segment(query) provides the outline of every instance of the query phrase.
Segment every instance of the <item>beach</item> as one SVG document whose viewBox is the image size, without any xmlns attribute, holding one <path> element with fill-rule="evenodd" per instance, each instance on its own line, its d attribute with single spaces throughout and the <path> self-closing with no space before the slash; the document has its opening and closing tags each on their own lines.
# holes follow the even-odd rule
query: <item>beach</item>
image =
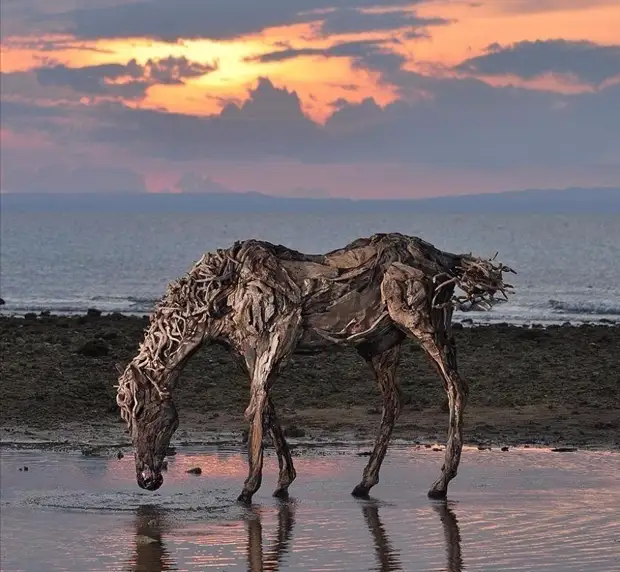
<svg viewBox="0 0 620 572">
<path fill-rule="evenodd" d="M 480 446 L 542 445 L 587 448 L 620 448 L 620 376 L 617 350 L 620 345 L 620 325 L 594 324 L 533 327 L 499 324 L 459 328 L 455 332 L 460 370 L 471 386 L 465 417 L 465 442 Z M 111 315 L 0 317 L 2 441 L 44 440 L 70 444 L 127 442 L 128 438 L 115 403 L 116 363 L 124 366 L 134 356 L 148 321 L 146 317 Z M 380 421 L 381 401 L 371 373 L 355 351 L 348 349 L 341 352 L 314 356 L 295 356 L 284 369 L 273 390 L 274 403 L 290 438 L 323 439 L 372 439 Z M 242 441 L 246 424 L 242 416 L 249 396 L 247 377 L 223 348 L 207 345 L 190 360 L 173 394 L 180 414 L 179 439 L 200 442 L 223 435 Z M 405 343 L 398 377 L 405 403 L 394 433 L 394 439 L 443 444 L 448 418 L 442 383 L 425 355 L 414 342 Z"/>
</svg>

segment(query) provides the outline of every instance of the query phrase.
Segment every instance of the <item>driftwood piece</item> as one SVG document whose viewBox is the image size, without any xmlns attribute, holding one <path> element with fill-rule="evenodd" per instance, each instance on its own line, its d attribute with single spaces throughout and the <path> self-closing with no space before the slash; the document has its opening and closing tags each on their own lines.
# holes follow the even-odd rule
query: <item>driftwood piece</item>
<svg viewBox="0 0 620 572">
<path fill-rule="evenodd" d="M 131 431 L 136 452 L 137 480 L 145 488 L 154 489 L 161 485 L 162 454 L 179 422 L 171 397 L 177 379 L 185 363 L 204 342 L 220 343 L 230 348 L 244 363 L 250 378 L 250 401 L 245 413 L 251 428 L 249 435 L 249 475 L 239 499 L 249 501 L 261 482 L 263 429 L 271 431 L 280 463 L 280 477 L 276 494 L 285 494 L 296 473 L 269 394 L 278 371 L 295 352 L 322 352 L 339 345 L 353 345 L 372 368 L 384 398 L 384 412 L 376 443 L 361 481 L 353 493 L 363 497 L 378 480 L 378 474 L 400 406 L 394 374 L 399 358 L 393 351 L 407 337 L 416 338 L 437 368 L 448 394 L 450 413 L 446 458 L 441 476 L 428 494 L 444 498 L 449 480 L 456 475 L 462 444 L 462 412 L 467 398 L 467 385 L 458 374 L 451 325 L 453 309 L 489 308 L 498 301 L 497 294 L 505 298 L 512 287 L 503 281 L 503 273 L 514 271 L 493 259 L 487 260 L 468 254 L 455 254 L 439 250 L 421 239 L 392 232 L 359 239 L 338 250 L 322 254 L 305 254 L 283 246 L 253 239 L 235 243 L 232 247 L 205 254 L 183 277 L 171 283 L 154 310 L 137 355 L 119 376 L 117 399 L 121 414 Z"/>
</svg>

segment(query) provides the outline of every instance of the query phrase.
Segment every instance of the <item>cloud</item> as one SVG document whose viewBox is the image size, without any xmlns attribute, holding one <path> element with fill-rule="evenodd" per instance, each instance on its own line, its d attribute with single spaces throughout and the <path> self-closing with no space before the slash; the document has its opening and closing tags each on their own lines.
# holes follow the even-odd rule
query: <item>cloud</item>
<svg viewBox="0 0 620 572">
<path fill-rule="evenodd" d="M 383 74 L 396 72 L 401 69 L 406 60 L 404 56 L 396 53 L 389 48 L 389 44 L 395 44 L 393 40 L 376 41 L 372 40 L 361 40 L 333 44 L 326 48 L 302 48 L 298 49 L 288 48 L 264 53 L 247 59 L 249 60 L 262 63 L 279 62 L 301 57 L 350 58 L 354 67 L 377 71 Z"/>
<path fill-rule="evenodd" d="M 487 47 L 486 53 L 466 60 L 454 68 L 458 71 L 471 74 L 492 76 L 513 75 L 526 79 L 532 79 L 549 73 L 572 76 L 586 83 L 597 86 L 610 79 L 620 76 L 620 45 L 603 46 L 587 41 L 571 41 L 560 39 L 548 40 L 524 41 L 508 46 L 493 44 Z"/>
<path fill-rule="evenodd" d="M 192 171 L 193 172 L 185 172 L 174 185 L 175 189 L 184 193 L 227 193 L 233 190 L 225 186 L 208 176 L 198 174 Z"/>
<path fill-rule="evenodd" d="M 101 192 L 146 192 L 144 179 L 142 175 L 130 169 L 122 167 L 102 167 L 85 165 L 71 170 L 61 165 L 51 165 L 34 169 L 16 168 L 9 165 L 3 165 L 2 174 L 2 191 L 19 192 L 47 192 L 70 193 Z"/>
<path fill-rule="evenodd" d="M 151 156 L 176 160 L 184 160 L 208 157 L 222 159 L 243 159 L 261 157 L 295 157 L 307 153 L 321 143 L 320 127 L 302 112 L 300 100 L 296 93 L 283 88 L 276 88 L 267 78 L 260 78 L 256 87 L 249 92 L 249 97 L 243 104 L 229 103 L 222 110 L 220 114 L 206 118 L 148 109 L 132 109 L 119 104 L 112 104 L 95 108 L 103 124 L 91 133 L 94 140 L 100 142 L 135 146 Z"/>
<path fill-rule="evenodd" d="M 138 64 L 134 58 L 126 64 L 112 63 L 74 68 L 61 64 L 39 67 L 33 70 L 40 85 L 57 87 L 68 86 L 77 92 L 89 95 L 108 95 L 130 99 L 143 98 L 147 89 L 153 85 L 160 84 L 172 85 L 177 84 L 182 84 L 185 79 L 204 75 L 217 70 L 217 64 L 203 64 L 190 61 L 184 57 L 176 58 L 171 56 L 165 59 L 149 60 L 143 65 Z"/>
<path fill-rule="evenodd" d="M 276 86 L 266 78 L 261 78 L 242 105 L 228 104 L 220 114 L 204 117 L 169 113 L 157 110 L 135 109 L 113 103 L 81 107 L 90 114 L 81 123 L 89 126 L 84 135 L 92 142 L 109 144 L 147 157 L 179 161 L 235 160 L 256 161 L 284 159 L 309 163 L 394 163 L 432 166 L 444 169 L 484 169 L 491 172 L 509 168 L 562 168 L 579 164 L 599 164 L 603 157 L 613 161 L 618 151 L 617 134 L 620 130 L 620 85 L 613 85 L 596 93 L 564 95 L 512 87 L 495 88 L 475 79 L 438 79 L 410 73 L 410 88 L 426 92 L 428 97 L 412 103 L 397 101 L 382 108 L 371 98 L 359 103 L 336 102 L 335 111 L 324 126 L 316 124 L 303 113 L 297 93 Z M 11 109 L 7 119 L 12 129 L 28 110 Z M 46 111 L 36 120 L 50 121 Z"/>
<path fill-rule="evenodd" d="M 182 39 L 209 38 L 218 40 L 235 38 L 240 36 L 257 33 L 267 28 L 305 22 L 321 21 L 325 13 L 333 9 L 335 4 L 341 9 L 385 8 L 380 0 L 279 0 L 262 0 L 258 3 L 242 0 L 142 0 L 115 5 L 67 10 L 52 17 L 64 31 L 82 39 L 146 37 L 172 42 Z M 389 6 L 410 6 L 420 0 L 390 0 Z M 40 24 L 42 19 L 32 16 L 34 22 Z"/>
<path fill-rule="evenodd" d="M 494 0 L 486 0 L 486 3 L 496 5 L 497 9 L 505 13 L 518 13 L 516 14 L 531 13 L 560 12 L 586 9 L 593 8 L 600 6 L 617 6 L 617 0 L 511 0 L 498 3 Z"/>
<path fill-rule="evenodd" d="M 451 21 L 441 18 L 423 18 L 410 11 L 404 10 L 396 10 L 388 12 L 366 12 L 356 8 L 345 8 L 332 11 L 325 14 L 320 29 L 321 33 L 325 35 L 354 34 L 367 32 L 390 31 L 408 28 L 410 34 L 424 35 L 423 31 L 426 27 L 433 26 L 447 25 Z"/>
</svg>

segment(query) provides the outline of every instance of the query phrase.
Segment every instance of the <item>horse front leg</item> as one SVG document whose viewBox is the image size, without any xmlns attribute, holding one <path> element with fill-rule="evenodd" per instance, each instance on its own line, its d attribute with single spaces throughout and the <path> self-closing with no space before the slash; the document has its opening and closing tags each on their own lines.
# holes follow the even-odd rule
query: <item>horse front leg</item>
<svg viewBox="0 0 620 572">
<path fill-rule="evenodd" d="M 291 354 L 297 341 L 297 333 L 301 319 L 301 310 L 296 308 L 294 312 L 280 316 L 276 319 L 269 331 L 263 333 L 258 338 L 246 340 L 246 349 L 244 356 L 251 377 L 250 388 L 250 402 L 245 412 L 245 418 L 250 424 L 248 439 L 248 458 L 249 472 L 238 500 L 247 504 L 251 502 L 252 497 L 260 487 L 262 480 L 263 456 L 263 440 L 265 428 L 275 430 L 278 446 L 283 456 L 290 455 L 278 422 L 273 422 L 275 410 L 269 396 L 269 391 L 275 380 L 277 369 Z"/>
<path fill-rule="evenodd" d="M 250 424 L 247 447 L 248 447 L 248 475 L 244 483 L 242 491 L 237 500 L 250 505 L 253 496 L 260 487 L 262 480 L 263 456 L 263 441 L 265 409 L 267 398 L 267 389 L 266 384 L 261 384 L 253 380 L 251 386 L 251 396 L 250 403 L 245 412 L 244 417 Z"/>
</svg>

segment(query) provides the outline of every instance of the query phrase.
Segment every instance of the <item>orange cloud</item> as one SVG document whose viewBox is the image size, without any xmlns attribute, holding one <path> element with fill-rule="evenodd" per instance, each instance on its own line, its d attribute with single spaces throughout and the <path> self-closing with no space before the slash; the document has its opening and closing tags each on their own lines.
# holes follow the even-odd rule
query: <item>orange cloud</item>
<svg viewBox="0 0 620 572">
<path fill-rule="evenodd" d="M 381 106 L 397 99 L 396 88 L 380 81 L 380 72 L 354 65 L 354 58 L 310 56 L 266 63 L 252 62 L 252 57 L 286 47 L 295 50 L 327 48 L 337 42 L 396 39 L 388 48 L 405 59 L 404 69 L 421 73 L 452 75 L 448 68 L 483 51 L 486 46 L 495 42 L 505 43 L 559 37 L 570 40 L 587 39 L 600 43 L 620 42 L 620 4 L 569 4 L 563 9 L 554 4 L 551 11 L 518 12 L 506 10 L 504 5 L 489 1 L 478 3 L 441 0 L 416 5 L 411 8 L 421 18 L 449 20 L 451 24 L 434 26 L 427 30 L 429 37 L 408 37 L 406 29 L 395 33 L 388 30 L 325 37 L 321 35 L 315 22 L 268 28 L 259 33 L 230 41 L 188 40 L 173 44 L 161 41 L 138 39 L 83 41 L 77 42 L 69 36 L 50 36 L 35 41 L 31 38 L 12 38 L 9 44 L 3 45 L 3 72 L 25 71 L 41 65 L 49 56 L 66 66 L 79 67 L 113 63 L 126 63 L 132 59 L 142 66 L 149 60 L 178 56 L 200 64 L 218 62 L 218 70 L 203 76 L 187 79 L 183 85 L 151 85 L 143 99 L 129 105 L 204 116 L 218 113 L 228 101 L 246 99 L 248 90 L 260 75 L 270 77 L 274 82 L 298 93 L 305 113 L 318 122 L 324 122 L 333 110 L 331 104 L 339 99 L 358 103 L 371 96 Z M 575 84 L 567 85 L 549 77 L 527 82 L 514 77 L 483 79 L 493 85 L 515 84 L 538 89 L 551 89 L 567 93 L 586 88 Z M 373 14 L 390 13 L 394 8 L 364 10 Z M 42 51 L 45 44 L 57 46 L 53 51 Z M 320 22 L 321 13 L 315 15 Z"/>
</svg>

